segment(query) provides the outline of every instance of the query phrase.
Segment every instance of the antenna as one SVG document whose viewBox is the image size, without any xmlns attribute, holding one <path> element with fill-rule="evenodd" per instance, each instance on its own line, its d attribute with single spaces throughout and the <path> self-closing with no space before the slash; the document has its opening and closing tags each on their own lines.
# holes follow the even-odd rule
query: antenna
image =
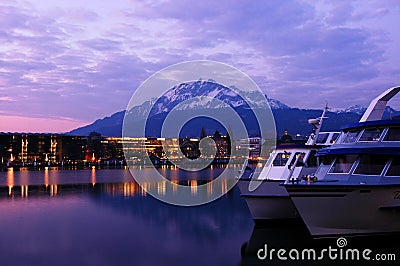
<svg viewBox="0 0 400 266">
<path fill-rule="evenodd" d="M 329 118 L 325 116 L 326 113 L 329 108 L 327 102 L 322 113 L 321 117 L 316 118 L 308 120 L 308 123 L 313 125 L 314 128 L 313 131 L 311 138 L 312 138 L 312 142 L 309 144 L 313 145 L 316 144 L 317 138 L 318 135 L 322 126 L 323 119 L 327 118 Z"/>
</svg>

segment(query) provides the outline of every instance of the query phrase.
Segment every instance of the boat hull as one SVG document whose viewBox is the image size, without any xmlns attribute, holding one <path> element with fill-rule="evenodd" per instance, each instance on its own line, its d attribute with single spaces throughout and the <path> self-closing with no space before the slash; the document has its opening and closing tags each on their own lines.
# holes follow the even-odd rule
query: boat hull
<svg viewBox="0 0 400 266">
<path fill-rule="evenodd" d="M 249 180 L 239 180 L 238 184 L 242 197 L 245 199 L 253 219 L 255 222 L 269 220 L 294 219 L 299 217 L 295 207 L 284 186 L 280 184 L 284 181 L 273 181 L 269 180 L 259 181 L 252 181 L 255 182 L 259 182 L 259 185 L 255 191 L 249 191 Z"/>
<path fill-rule="evenodd" d="M 287 185 L 286 188 L 300 215 L 311 234 L 316 237 L 321 236 L 354 235 L 363 235 L 389 233 L 400 233 L 400 185 L 386 186 L 335 186 L 313 185 Z"/>
</svg>

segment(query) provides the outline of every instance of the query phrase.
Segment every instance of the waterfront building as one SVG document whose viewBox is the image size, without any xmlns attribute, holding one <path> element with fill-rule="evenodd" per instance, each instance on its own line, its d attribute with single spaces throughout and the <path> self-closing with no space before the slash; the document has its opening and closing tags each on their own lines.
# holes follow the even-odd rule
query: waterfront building
<svg viewBox="0 0 400 266">
<path fill-rule="evenodd" d="M 92 133 L 88 136 L 75 136 L 62 134 L 42 133 L 0 133 L 0 154 L 2 166 L 10 166 L 14 165 L 27 166 L 53 165 L 102 164 L 106 165 L 126 163 L 128 161 L 141 164 L 150 159 L 153 162 L 165 164 L 170 159 L 174 160 L 184 156 L 191 159 L 195 159 L 201 156 L 208 156 L 206 150 L 201 150 L 200 145 L 201 139 L 197 138 L 171 138 L 115 137 L 104 137 L 97 133 Z M 213 153 L 219 162 L 226 161 L 230 158 L 231 152 L 231 142 L 229 136 L 223 136 L 217 131 L 211 136 L 207 136 L 214 141 L 208 144 L 216 147 Z M 254 137 L 249 139 L 234 141 L 233 149 L 244 149 L 249 151 L 249 156 L 256 158 L 260 155 L 261 142 L 260 138 Z M 126 153 L 129 158 L 124 158 Z"/>
</svg>

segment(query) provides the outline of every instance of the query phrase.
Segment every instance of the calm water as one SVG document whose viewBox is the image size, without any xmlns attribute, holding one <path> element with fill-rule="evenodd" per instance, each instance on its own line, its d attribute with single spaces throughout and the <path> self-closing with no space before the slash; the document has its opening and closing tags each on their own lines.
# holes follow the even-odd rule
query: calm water
<svg viewBox="0 0 400 266">
<path fill-rule="evenodd" d="M 0 171 L 0 265 L 244 265 L 309 265 L 303 261 L 257 260 L 256 252 L 267 243 L 273 248 L 315 247 L 320 249 L 336 245 L 336 239 L 311 240 L 303 224 L 297 220 L 293 223 L 254 225 L 244 200 L 240 196 L 236 187 L 214 202 L 196 207 L 179 207 L 160 202 L 149 195 L 135 183 L 127 169 L 106 169 L 68 170 L 45 169 L 38 171 Z M 383 236 L 371 238 L 347 239 L 352 248 L 370 248 L 377 252 L 394 253 L 398 256 L 397 260 L 386 264 L 398 265 L 400 254 L 398 244 L 388 245 L 390 241 L 398 242 L 398 236 Z M 170 169 L 159 169 L 174 180 L 179 180 L 190 185 L 197 184 L 197 180 L 211 180 L 223 170 L 215 168 L 199 173 L 191 173 Z M 216 184 L 215 189 L 225 189 L 226 183 Z M 346 262 L 350 265 L 359 265 L 356 261 Z M 346 264 L 341 260 L 334 265 Z M 380 261 L 373 265 L 383 265 Z M 324 265 L 333 261 L 324 261 Z M 160 193 L 164 187 L 160 186 Z"/>
<path fill-rule="evenodd" d="M 0 265 L 237 265 L 240 261 L 240 247 L 249 237 L 252 231 L 253 223 L 245 203 L 236 188 L 218 200 L 209 204 L 197 207 L 179 207 L 160 202 L 144 192 L 133 180 L 128 170 L 123 169 L 103 170 L 55 170 L 50 169 L 39 171 L 14 171 L 0 172 Z M 169 170 L 172 175 L 181 175 L 182 180 L 191 178 L 175 170 Z M 209 177 L 211 173 L 205 173 L 205 177 Z"/>
</svg>

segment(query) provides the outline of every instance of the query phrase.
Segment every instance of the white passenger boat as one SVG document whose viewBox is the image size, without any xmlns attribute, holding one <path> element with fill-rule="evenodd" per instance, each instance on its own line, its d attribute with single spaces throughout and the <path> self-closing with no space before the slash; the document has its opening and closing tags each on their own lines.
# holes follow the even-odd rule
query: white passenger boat
<svg viewBox="0 0 400 266">
<path fill-rule="evenodd" d="M 321 117 L 307 121 L 314 126 L 314 130 L 308 139 L 306 143 L 299 144 L 291 143 L 285 143 L 278 145 L 262 168 L 256 168 L 255 172 L 248 176 L 244 175 L 239 179 L 238 184 L 242 196 L 245 199 L 253 219 L 255 221 L 298 218 L 297 212 L 286 190 L 281 184 L 287 180 L 293 178 L 297 178 L 310 176 L 314 174 L 318 165 L 318 161 L 315 155 L 317 151 L 323 147 L 330 146 L 336 139 L 340 132 L 321 132 L 320 130 L 328 108 L 326 105 Z"/>
<path fill-rule="evenodd" d="M 400 91 L 400 87 L 394 87 L 387 90 L 373 100 L 358 123 L 344 126 L 336 143 L 329 147 L 321 149 L 316 153 L 322 162 L 313 178 L 309 182 L 292 178 L 284 185 L 309 231 L 314 236 L 356 235 L 388 233 L 400 233 L 400 120 L 382 120 L 383 115 L 387 102 Z"/>
</svg>

